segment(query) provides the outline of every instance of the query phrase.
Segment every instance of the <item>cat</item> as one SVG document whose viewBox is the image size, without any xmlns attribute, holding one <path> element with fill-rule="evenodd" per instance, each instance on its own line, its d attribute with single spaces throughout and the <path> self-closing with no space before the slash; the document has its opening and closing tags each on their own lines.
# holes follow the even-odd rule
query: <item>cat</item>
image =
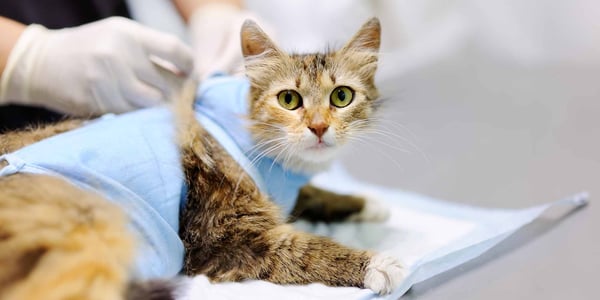
<svg viewBox="0 0 600 300">
<path fill-rule="evenodd" d="M 285 219 L 280 209 L 261 188 L 246 166 L 233 158 L 225 145 L 197 119 L 193 106 L 196 84 L 190 81 L 183 89 L 174 110 L 179 157 L 186 189 L 182 196 L 186 199 L 179 215 L 178 233 L 185 249 L 182 265 L 184 275 L 204 274 L 214 282 L 259 279 L 281 284 L 304 284 L 318 282 L 333 286 L 352 286 L 371 289 L 380 294 L 390 293 L 403 279 L 405 270 L 395 258 L 363 250 L 351 249 L 325 238 L 297 231 Z M 128 230 L 128 219 L 123 210 L 96 192 L 81 188 L 59 176 L 22 172 L 0 177 L 0 273 L 0 299 L 135 299 L 168 299 L 176 288 L 170 280 L 141 284 L 131 281 L 135 257 L 139 255 L 136 245 L 137 235 Z M 271 163 L 301 174 L 311 174 L 325 169 L 351 135 L 365 129 L 378 106 L 378 93 L 374 83 L 380 39 L 380 23 L 375 17 L 366 23 L 341 50 L 314 54 L 288 54 L 280 50 L 254 21 L 246 21 L 242 27 L 241 41 L 249 87 L 248 133 L 255 145 L 265 147 L 259 156 L 271 156 Z M 309 184 L 298 189 L 297 202 L 292 210 L 292 217 L 327 221 L 380 219 L 367 212 L 372 205 L 364 197 L 333 194 Z M 81 121 L 70 121 L 0 136 L 0 153 L 11 153 L 66 136 L 75 136 L 83 130 L 112 120 L 102 120 L 91 124 Z M 0 161 L 0 170 L 16 167 L 9 154 Z M 146 113 L 122 115 L 118 120 L 134 119 Z"/>
</svg>

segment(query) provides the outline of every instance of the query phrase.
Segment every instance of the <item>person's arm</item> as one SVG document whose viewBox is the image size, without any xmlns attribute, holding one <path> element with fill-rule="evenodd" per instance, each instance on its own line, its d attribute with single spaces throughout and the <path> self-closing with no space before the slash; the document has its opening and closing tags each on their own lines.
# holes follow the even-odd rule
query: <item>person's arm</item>
<svg viewBox="0 0 600 300">
<path fill-rule="evenodd" d="M 18 39 L 26 27 L 25 25 L 4 17 L 0 16 L 0 32 L 2 32 L 2 36 L 0 39 L 0 78 L 4 70 L 10 54 L 12 50 Z"/>
<path fill-rule="evenodd" d="M 176 7 L 179 13 L 186 22 L 188 22 L 193 14 L 199 7 L 212 4 L 223 4 L 230 5 L 239 9 L 243 8 L 242 0 L 172 0 Z"/>
</svg>

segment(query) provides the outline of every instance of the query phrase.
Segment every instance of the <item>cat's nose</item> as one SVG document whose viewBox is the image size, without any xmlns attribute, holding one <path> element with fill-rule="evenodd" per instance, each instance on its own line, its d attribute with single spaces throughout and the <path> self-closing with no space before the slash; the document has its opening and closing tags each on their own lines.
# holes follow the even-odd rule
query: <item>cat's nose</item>
<svg viewBox="0 0 600 300">
<path fill-rule="evenodd" d="M 329 126 L 327 124 L 323 123 L 319 123 L 315 124 L 312 124 L 309 126 L 308 127 L 310 131 L 314 133 L 317 137 L 321 138 L 327 130 Z"/>
</svg>

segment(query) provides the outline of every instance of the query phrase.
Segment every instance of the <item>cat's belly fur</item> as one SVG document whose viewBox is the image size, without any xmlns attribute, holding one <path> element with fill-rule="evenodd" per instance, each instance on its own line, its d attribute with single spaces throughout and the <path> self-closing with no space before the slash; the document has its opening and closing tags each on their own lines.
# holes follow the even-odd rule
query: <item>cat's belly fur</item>
<svg viewBox="0 0 600 300">
<path fill-rule="evenodd" d="M 176 145 L 173 115 L 168 108 L 163 107 L 142 110 L 118 116 L 107 116 L 91 122 L 84 127 L 52 137 L 1 157 L 9 163 L 0 171 L 0 175 L 8 175 L 18 172 L 48 174 L 64 177 L 80 187 L 97 191 L 106 198 L 120 205 L 127 213 L 131 221 L 131 225 L 140 240 L 135 274 L 143 278 L 175 275 L 181 270 L 184 252 L 184 247 L 178 235 L 179 214 L 185 189 L 178 149 Z M 232 86 L 243 87 L 246 82 L 232 79 L 223 79 L 201 90 L 197 108 L 197 117 L 204 126 L 254 179 L 257 184 L 288 212 L 292 208 L 298 189 L 308 181 L 307 176 L 287 172 L 269 160 L 259 162 L 255 168 L 251 166 L 240 145 L 247 142 L 226 133 L 231 129 L 219 123 L 219 116 L 227 117 L 221 112 L 216 113 L 211 105 L 212 100 L 227 99 L 239 102 L 238 97 L 245 97 L 244 92 L 230 93 Z"/>
</svg>

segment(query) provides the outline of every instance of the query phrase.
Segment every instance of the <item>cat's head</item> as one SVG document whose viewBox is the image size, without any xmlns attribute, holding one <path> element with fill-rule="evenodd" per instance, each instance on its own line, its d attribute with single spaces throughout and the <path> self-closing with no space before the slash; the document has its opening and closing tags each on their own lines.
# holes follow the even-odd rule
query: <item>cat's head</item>
<svg viewBox="0 0 600 300">
<path fill-rule="evenodd" d="M 242 51 L 245 59 L 246 74 L 250 81 L 250 108 L 249 117 L 251 121 L 250 132 L 257 145 L 255 152 L 271 157 L 290 169 L 305 172 L 315 172 L 327 167 L 338 154 L 341 147 L 367 127 L 377 106 L 378 94 L 374 81 L 380 43 L 380 24 L 377 18 L 372 18 L 364 24 L 345 46 L 339 50 L 310 54 L 289 54 L 279 49 L 257 24 L 247 20 L 242 27 L 241 34 Z"/>
</svg>

